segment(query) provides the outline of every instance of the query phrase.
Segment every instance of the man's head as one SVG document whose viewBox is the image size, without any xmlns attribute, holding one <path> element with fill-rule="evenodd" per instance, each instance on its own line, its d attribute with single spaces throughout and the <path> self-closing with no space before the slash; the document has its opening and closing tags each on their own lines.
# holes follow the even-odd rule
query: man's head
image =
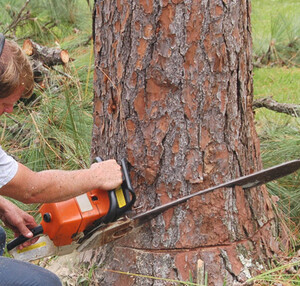
<svg viewBox="0 0 300 286">
<path fill-rule="evenodd" d="M 33 74 L 32 70 L 31 65 L 27 57 L 20 47 L 14 42 L 6 39 L 3 48 L 2 53 L 0 57 L 0 100 L 10 96 L 14 94 L 16 90 L 22 90 L 21 98 L 27 98 L 31 96 L 33 90 L 34 84 Z M 0 39 L 2 37 L 2 43 L 4 40 L 4 36 L 0 35 Z"/>
</svg>

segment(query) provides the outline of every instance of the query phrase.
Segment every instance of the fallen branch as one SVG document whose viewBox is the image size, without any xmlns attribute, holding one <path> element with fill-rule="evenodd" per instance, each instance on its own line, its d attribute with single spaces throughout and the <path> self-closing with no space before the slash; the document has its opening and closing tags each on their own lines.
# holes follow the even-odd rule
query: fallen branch
<svg viewBox="0 0 300 286">
<path fill-rule="evenodd" d="M 28 56 L 31 56 L 32 59 L 40 61 L 47 67 L 51 67 L 55 65 L 63 64 L 63 65 L 68 63 L 70 59 L 69 56 L 68 52 L 59 48 L 51 48 L 43 46 L 40 45 L 36 43 L 29 39 L 28 39 L 24 41 L 23 45 L 23 49 Z"/>
<path fill-rule="evenodd" d="M 276 101 L 270 97 L 266 97 L 255 100 L 253 103 L 253 109 L 261 108 L 264 107 L 270 110 L 272 110 L 278 112 L 283 113 L 296 117 L 300 117 L 300 105 L 284 103 L 280 103 Z"/>
<path fill-rule="evenodd" d="M 62 65 L 64 66 L 71 60 L 67 51 L 56 47 L 52 48 L 47 47 L 39 44 L 29 39 L 28 39 L 23 42 L 23 49 L 25 53 L 29 56 L 31 61 L 34 74 L 34 80 L 42 87 L 44 86 L 45 78 L 49 78 L 49 70 L 50 68 L 54 69 L 54 66 L 58 65 Z"/>
</svg>

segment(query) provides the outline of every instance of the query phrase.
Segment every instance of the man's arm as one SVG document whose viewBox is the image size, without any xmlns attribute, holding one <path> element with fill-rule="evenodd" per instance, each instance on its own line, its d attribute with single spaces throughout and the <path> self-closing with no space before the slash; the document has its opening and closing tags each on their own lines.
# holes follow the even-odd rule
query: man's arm
<svg viewBox="0 0 300 286">
<path fill-rule="evenodd" d="M 63 201 L 94 189 L 111 190 L 122 184 L 122 176 L 121 167 L 117 164 L 115 160 L 109 160 L 93 164 L 90 169 L 85 169 L 72 171 L 52 170 L 37 172 L 33 172 L 25 166 L 19 163 L 18 169 L 17 173 L 12 180 L 0 189 L 0 195 L 4 195 L 16 199 L 25 203 L 39 203 Z"/>
</svg>

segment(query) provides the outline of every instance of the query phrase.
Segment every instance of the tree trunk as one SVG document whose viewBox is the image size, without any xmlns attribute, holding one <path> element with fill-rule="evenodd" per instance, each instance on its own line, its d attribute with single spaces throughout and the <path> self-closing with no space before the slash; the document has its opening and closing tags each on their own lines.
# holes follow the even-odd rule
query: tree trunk
<svg viewBox="0 0 300 286">
<path fill-rule="evenodd" d="M 200 1 L 99 1 L 95 3 L 94 26 L 95 64 L 95 100 L 92 156 L 100 155 L 104 158 L 127 158 L 130 164 L 132 182 L 137 194 L 136 210 L 141 212 L 183 196 L 261 169 L 259 143 L 255 130 L 252 108 L 252 81 L 250 7 L 249 1 L 206 0 Z M 237 186 L 235 189 L 223 189 L 195 198 L 184 204 L 168 211 L 136 232 L 97 251 L 97 264 L 103 266 L 96 270 L 100 285 L 172 285 L 165 280 L 157 280 L 103 271 L 107 269 L 177 280 L 197 282 L 197 262 L 203 261 L 210 285 L 232 285 L 236 282 L 242 282 L 261 269 L 265 260 L 279 252 L 277 225 L 265 187 L 252 188 L 246 191 Z"/>
</svg>

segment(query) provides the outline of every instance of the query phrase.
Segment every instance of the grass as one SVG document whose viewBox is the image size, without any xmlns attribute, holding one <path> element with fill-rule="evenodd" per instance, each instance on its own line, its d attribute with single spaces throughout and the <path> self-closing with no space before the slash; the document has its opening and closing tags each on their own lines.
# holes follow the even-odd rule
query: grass
<svg viewBox="0 0 300 286">
<path fill-rule="evenodd" d="M 75 59 L 65 70 L 58 66 L 57 69 L 71 76 L 66 77 L 55 71 L 51 70 L 51 81 L 45 90 L 36 89 L 37 99 L 29 104 L 19 103 L 14 114 L 0 120 L 0 144 L 32 169 L 37 171 L 50 168 L 73 169 L 89 166 L 92 118 L 93 77 L 92 79 L 93 63 L 91 45 L 88 41 L 91 35 L 91 13 L 85 0 L 42 0 L 40 1 L 31 1 L 27 8 L 31 13 L 29 24 L 7 31 L 10 36 L 28 36 L 40 43 L 50 46 L 58 45 L 70 52 L 70 56 Z M 299 34 L 300 22 L 300 2 L 296 0 L 252 0 L 252 15 L 254 58 L 260 68 L 254 69 L 254 97 L 272 96 L 276 101 L 300 104 Z M 258 109 L 255 116 L 257 130 L 260 137 L 263 163 L 267 167 L 289 160 L 300 158 L 300 119 L 264 109 Z M 279 203 L 284 212 L 294 221 L 290 228 L 296 231 L 299 225 L 300 208 L 299 203 L 299 172 L 267 185 L 270 193 L 280 198 Z M 299 280 L 292 282 L 293 276 L 286 276 L 287 263 L 274 268 L 252 279 L 261 285 L 271 285 L 275 281 L 289 281 L 287 285 L 299 285 Z M 0 28 L 4 31 L 24 4 L 22 0 L 2 0 L 3 12 L 0 18 Z M 34 213 L 36 206 L 30 207 L 17 203 L 23 208 Z M 89 273 L 88 277 L 81 277 L 81 283 L 88 282 L 91 278 Z M 64 9 L 57 9 L 58 5 Z M 295 244 L 300 244 L 299 239 Z"/>
<path fill-rule="evenodd" d="M 249 283 L 254 282 L 256 286 L 263 285 L 286 285 L 284 286 L 299 285 L 300 283 L 300 278 L 298 273 L 296 272 L 298 271 L 300 262 L 296 261 L 297 262 L 292 262 L 277 266 L 259 275 L 248 280 L 247 279 L 247 283 Z M 267 283 L 269 284 L 264 284 Z"/>
<path fill-rule="evenodd" d="M 254 60 L 261 58 L 269 52 L 270 62 L 265 58 L 259 63 L 264 65 L 254 69 L 254 98 L 271 96 L 275 100 L 282 103 L 287 103 L 300 104 L 300 77 L 299 60 L 300 20 L 298 16 L 300 12 L 300 2 L 293 0 L 281 1 L 283 0 L 253 0 L 252 3 L 253 10 L 252 14 L 253 34 Z M 286 161 L 300 158 L 300 119 L 262 108 L 255 110 L 256 127 L 261 143 L 261 149 L 262 159 L 265 167 L 269 167 L 276 164 Z M 267 185 L 271 195 L 275 195 L 280 198 L 279 205 L 288 216 L 293 219 L 297 229 L 299 222 L 300 207 L 297 205 L 300 198 L 299 189 L 299 172 L 294 174 L 281 179 L 277 182 L 272 182 Z M 291 43 L 295 44 L 295 49 L 293 52 Z"/>
<path fill-rule="evenodd" d="M 287 103 L 300 104 L 300 69 L 295 67 L 291 68 L 281 67 L 264 67 L 254 69 L 254 98 L 266 97 L 270 96 L 275 100 L 282 103 Z M 282 114 L 262 108 L 255 111 L 256 127 L 262 139 L 266 136 L 276 138 L 279 134 L 273 134 L 277 136 L 271 136 L 271 132 L 280 128 L 285 134 L 284 130 L 291 130 L 293 134 L 299 129 L 299 118 L 295 118 L 285 114 Z M 265 135 L 266 133 L 270 135 Z"/>
<path fill-rule="evenodd" d="M 299 90 L 300 88 L 300 72 L 299 68 L 273 67 L 262 67 L 264 68 L 254 69 L 254 78 L 255 84 L 254 95 L 255 97 L 272 95 L 277 100 L 281 102 L 300 104 Z"/>
<path fill-rule="evenodd" d="M 22 102 L 19 103 L 14 114 L 10 115 L 6 118 L 7 124 L 10 128 L 6 131 L 2 130 L 2 137 L 4 148 L 9 149 L 11 154 L 17 157 L 30 168 L 36 171 L 52 168 L 69 169 L 74 169 L 80 167 L 87 167 L 89 160 L 92 120 L 92 99 L 91 95 L 86 95 L 82 86 L 77 86 L 77 83 L 72 80 L 64 79 L 60 83 L 60 75 L 57 79 L 58 84 L 55 90 L 48 88 L 38 95 L 39 100 L 27 105 Z"/>
<path fill-rule="evenodd" d="M 91 10 L 88 6 L 88 1 L 82 0 L 41 0 L 37 1 L 29 0 L 27 5 L 25 1 L 19 0 L 1 0 L 2 11 L 0 25 L 2 31 L 7 35 L 12 37 L 38 39 L 40 44 L 44 44 L 51 41 L 55 41 L 59 44 L 60 40 L 66 38 L 68 35 L 73 34 L 75 30 L 79 32 L 84 31 L 91 34 L 91 29 L 92 21 Z M 18 21 L 18 25 L 10 25 L 17 21 Z"/>
<path fill-rule="evenodd" d="M 256 110 L 256 126 L 258 134 L 260 138 L 261 144 L 262 159 L 265 167 L 269 167 L 286 161 L 300 158 L 300 119 L 285 114 L 281 114 L 263 108 Z M 300 69 L 295 67 L 291 68 L 281 67 L 263 67 L 265 68 L 255 69 L 254 74 L 254 94 L 255 98 L 268 96 L 272 96 L 277 102 L 300 104 Z M 277 182 L 272 182 L 267 185 L 271 195 L 275 195 L 280 198 L 279 205 L 288 216 L 299 226 L 299 220 L 300 209 L 299 202 L 299 188 L 300 174 L 298 172 L 281 179 Z"/>
<path fill-rule="evenodd" d="M 285 1 L 277 0 L 252 0 L 253 11 L 252 15 L 254 59 L 261 67 L 254 70 L 254 98 L 272 96 L 277 102 L 300 104 L 300 80 L 299 57 L 300 2 L 289 0 Z M 260 139 L 263 164 L 267 167 L 286 161 L 300 158 L 300 119 L 262 108 L 255 111 L 256 128 Z M 300 173 L 298 172 L 267 185 L 270 194 L 279 198 L 278 204 L 296 238 L 291 255 L 297 257 L 297 250 L 300 244 L 299 224 L 300 220 L 300 208 L 299 204 L 300 194 L 299 190 Z M 289 262 L 276 266 L 272 266 L 270 270 L 248 280 L 256 285 L 299 285 L 299 258 L 294 264 Z M 287 271 L 292 265 L 295 269 L 297 274 L 292 274 Z"/>
<path fill-rule="evenodd" d="M 253 48 L 254 52 L 254 58 L 256 62 L 261 63 L 268 64 L 295 65 L 299 66 L 300 62 L 300 55 L 299 51 L 300 45 L 300 20 L 299 16 L 300 12 L 300 2 L 297 0 L 253 0 L 252 3 Z"/>
</svg>

